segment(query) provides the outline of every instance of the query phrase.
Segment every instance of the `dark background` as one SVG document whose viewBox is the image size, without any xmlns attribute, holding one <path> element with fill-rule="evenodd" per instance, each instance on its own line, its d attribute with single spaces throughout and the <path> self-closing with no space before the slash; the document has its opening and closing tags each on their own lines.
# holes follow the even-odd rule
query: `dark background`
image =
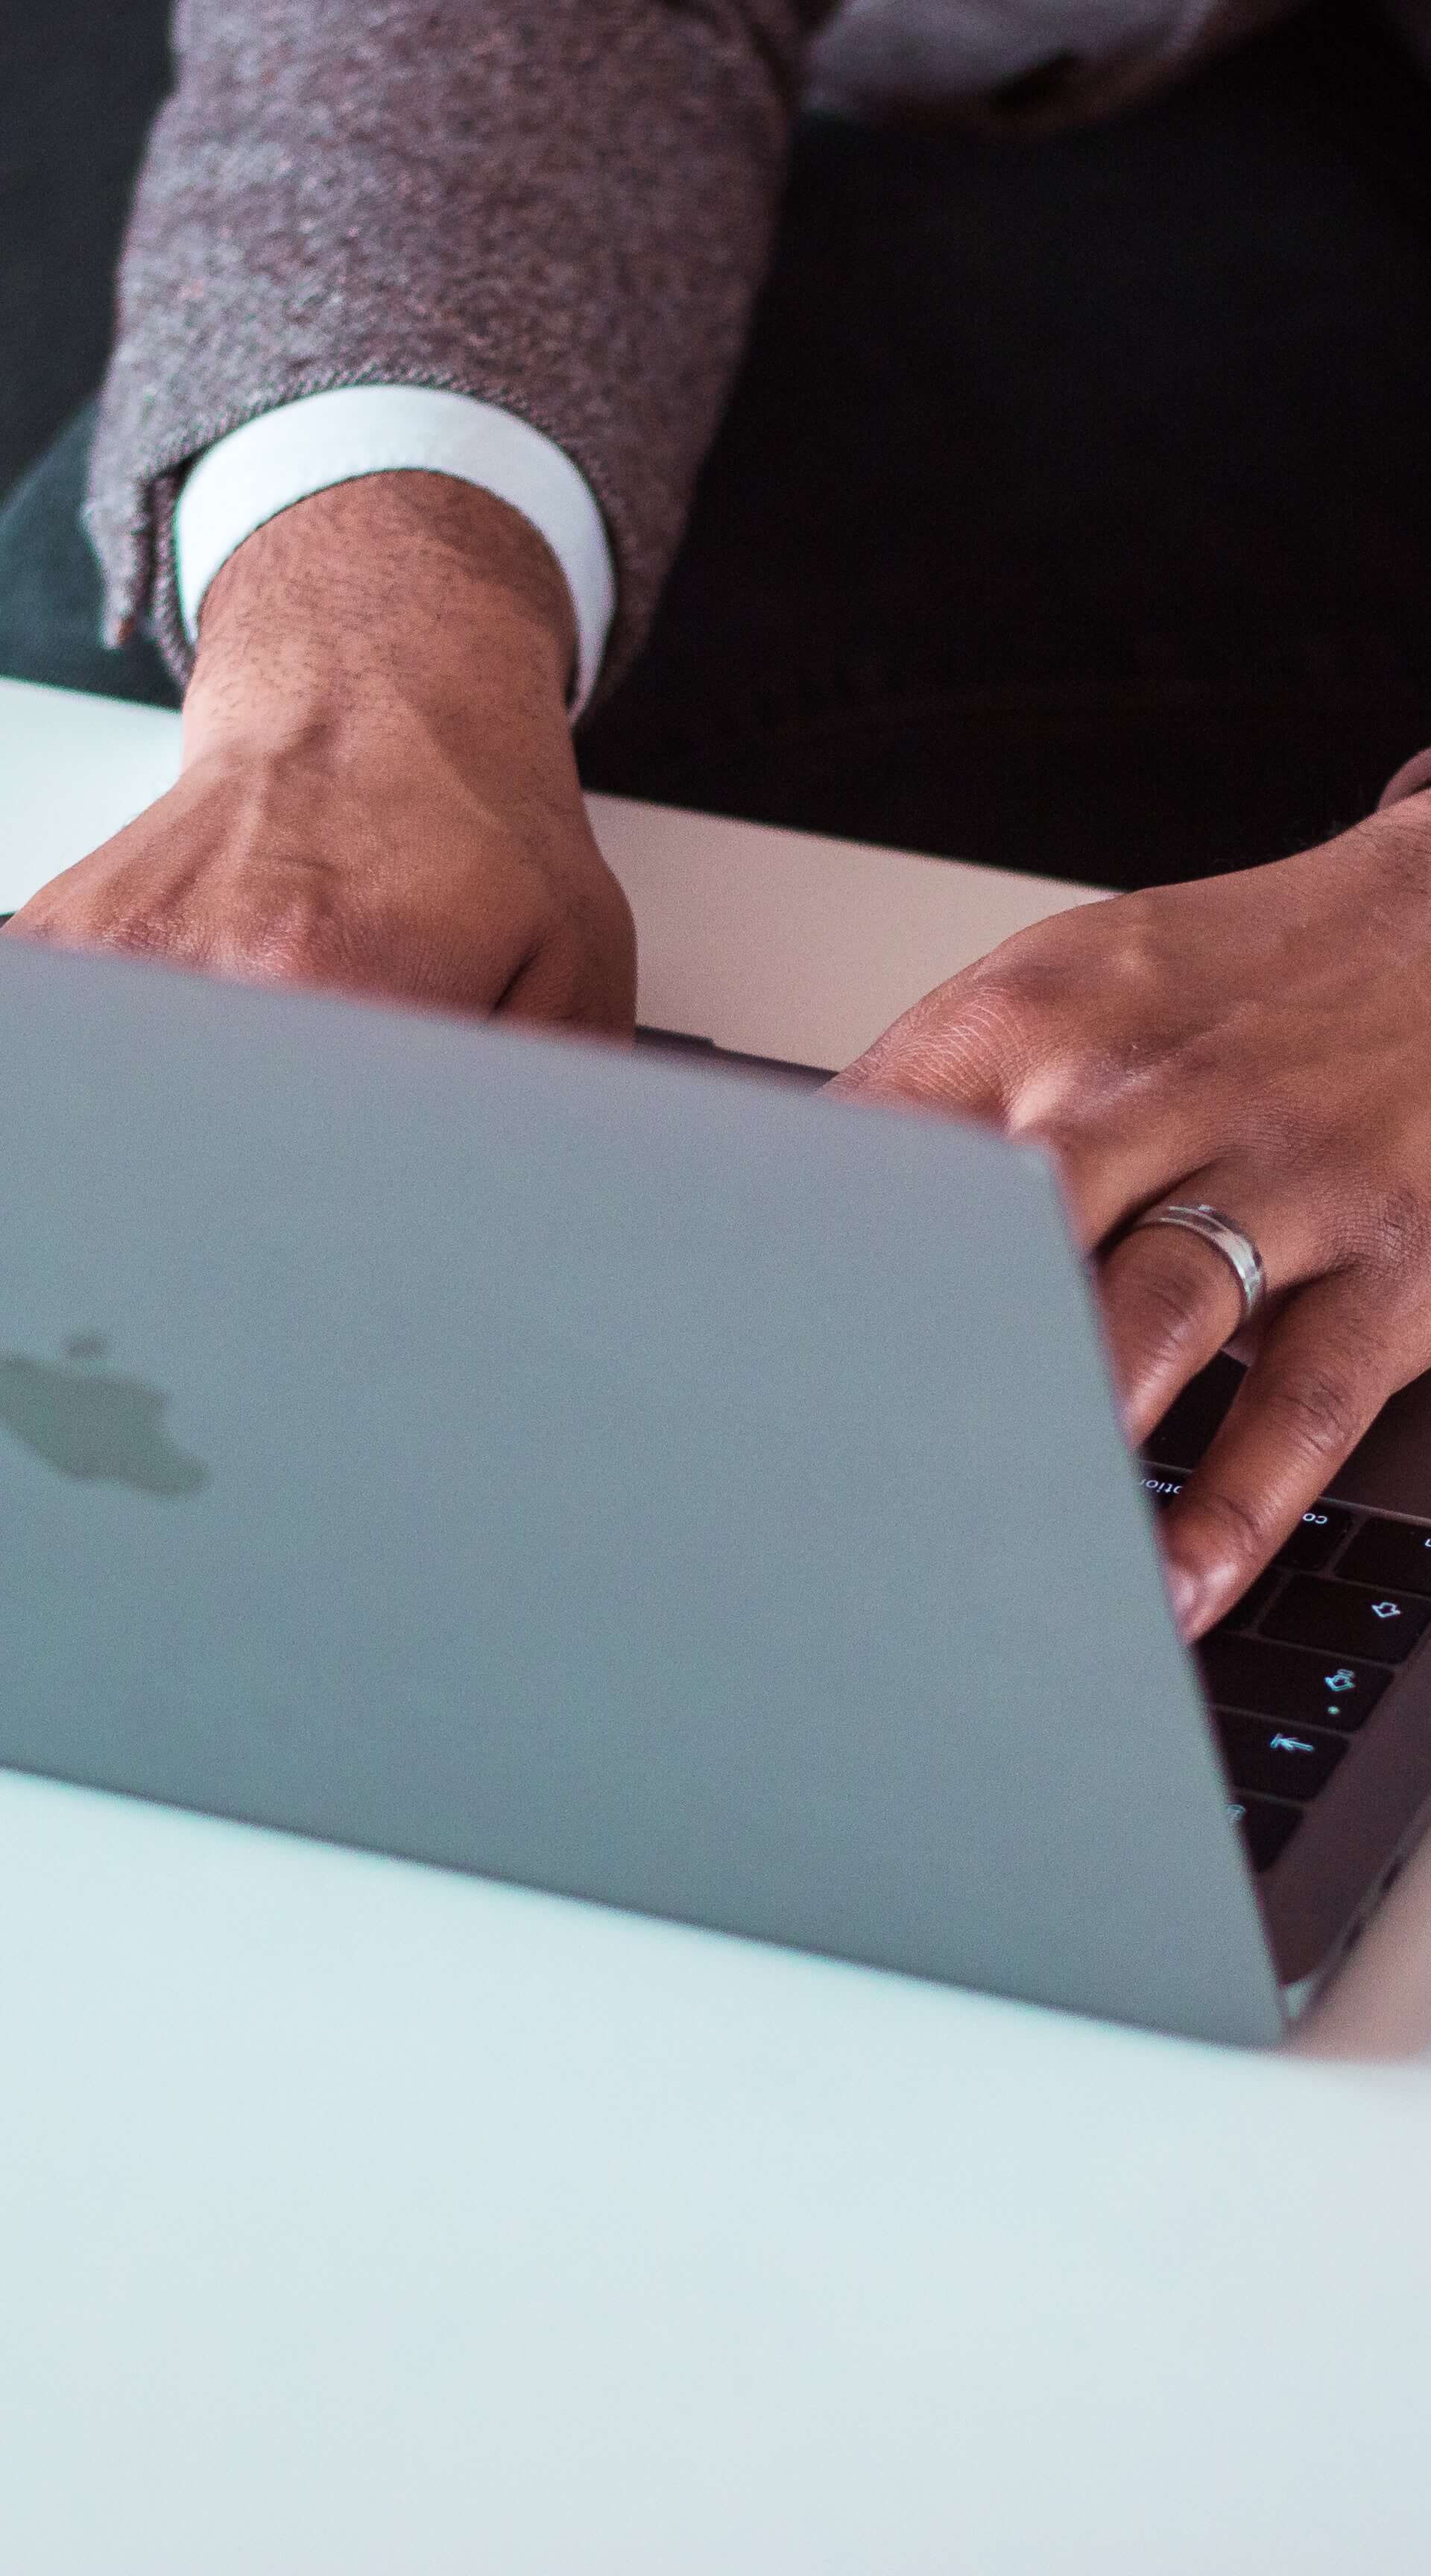
<svg viewBox="0 0 1431 2576">
<path fill-rule="evenodd" d="M 148 125 L 168 83 L 167 0 L 10 0 L 0 0 L 0 497 L 101 377 L 109 339 L 112 273 L 128 199 Z"/>
<path fill-rule="evenodd" d="M 743 375 L 649 652 L 582 737 L 589 783 L 724 811 L 1125 885 L 1278 856 L 1354 821 L 1431 729 L 1431 90 L 1357 0 L 1320 1 L 1146 110 L 1039 144 L 984 142 L 933 125 L 893 135 L 812 119 L 797 146 L 786 225 Z M 161 0 L 49 0 L 26 18 L 0 3 L 0 494 L 37 455 L 102 373 L 114 252 L 145 129 L 167 79 Z"/>
</svg>

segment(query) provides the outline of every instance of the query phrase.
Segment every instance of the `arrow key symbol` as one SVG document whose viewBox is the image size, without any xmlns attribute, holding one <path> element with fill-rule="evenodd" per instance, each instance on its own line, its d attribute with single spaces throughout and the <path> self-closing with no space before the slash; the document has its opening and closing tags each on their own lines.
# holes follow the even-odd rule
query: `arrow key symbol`
<svg viewBox="0 0 1431 2576">
<path fill-rule="evenodd" d="M 1375 1696 L 1373 1675 L 1353 1676 L 1354 1659 L 1364 1655 L 1385 1666 L 1400 1663 L 1431 1626 L 1431 1601 L 1399 1594 L 1394 1587 L 1382 1591 L 1333 1577 L 1293 1574 L 1261 1609 L 1256 1636 L 1317 1650 L 1333 1694 L 1344 1685 L 1341 1676 L 1357 1679 L 1356 1697 L 1359 1703 Z M 1319 1702 L 1322 1671 L 1315 1665 L 1307 1678 Z M 1281 1701 L 1292 1715 L 1298 1712 L 1293 1702 Z"/>
</svg>

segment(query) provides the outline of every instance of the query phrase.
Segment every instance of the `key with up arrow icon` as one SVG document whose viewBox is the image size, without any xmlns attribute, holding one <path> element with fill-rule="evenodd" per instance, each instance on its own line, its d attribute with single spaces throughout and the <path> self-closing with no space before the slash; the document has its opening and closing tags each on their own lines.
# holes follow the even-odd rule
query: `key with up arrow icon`
<svg viewBox="0 0 1431 2576">
<path fill-rule="evenodd" d="M 1260 1633 L 1337 1657 L 1364 1657 L 1385 1665 L 1403 1661 L 1421 1637 L 1431 1618 L 1431 1600 L 1404 1594 L 1396 1596 L 1333 1577 L 1293 1576 L 1277 1595 L 1260 1622 Z"/>
</svg>

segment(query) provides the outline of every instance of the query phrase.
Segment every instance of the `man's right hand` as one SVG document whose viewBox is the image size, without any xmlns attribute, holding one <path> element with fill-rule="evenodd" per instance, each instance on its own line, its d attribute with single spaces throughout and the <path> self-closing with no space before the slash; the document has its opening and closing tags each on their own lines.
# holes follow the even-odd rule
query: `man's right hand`
<svg viewBox="0 0 1431 2576">
<path fill-rule="evenodd" d="M 629 907 L 593 841 L 579 788 L 564 705 L 574 636 L 566 584 L 540 536 L 504 504 L 445 476 L 402 472 L 349 482 L 296 505 L 249 538 L 217 576 L 204 603 L 195 672 L 184 705 L 184 767 L 178 784 L 137 820 L 32 898 L 6 934 L 142 956 L 232 977 L 325 985 L 424 1005 L 629 1036 L 634 1017 L 635 943 Z"/>
</svg>

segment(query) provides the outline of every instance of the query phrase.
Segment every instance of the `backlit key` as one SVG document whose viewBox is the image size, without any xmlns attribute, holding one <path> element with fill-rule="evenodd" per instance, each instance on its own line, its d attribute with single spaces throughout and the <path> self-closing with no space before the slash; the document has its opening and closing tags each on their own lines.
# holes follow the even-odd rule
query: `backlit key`
<svg viewBox="0 0 1431 2576">
<path fill-rule="evenodd" d="M 1392 1678 L 1390 1669 L 1346 1661 L 1266 1639 L 1214 1631 L 1197 1650 L 1207 1696 L 1219 1706 L 1349 1733 L 1361 1727 Z"/>
<path fill-rule="evenodd" d="M 1347 1749 L 1345 1739 L 1316 1729 L 1296 1727 L 1220 1710 L 1216 1712 L 1216 1726 L 1230 1778 L 1236 1790 L 1304 1802 L 1314 1797 L 1329 1779 Z"/>
<path fill-rule="evenodd" d="M 1277 1554 L 1276 1561 L 1279 1565 L 1300 1571 L 1318 1571 L 1325 1565 L 1352 1526 L 1352 1513 L 1328 1503 L 1320 1502 L 1306 1511 Z M 1380 1577 L 1365 1576 L 1357 1579 L 1376 1580 Z"/>
<path fill-rule="evenodd" d="M 1357 1533 L 1337 1569 L 1339 1576 L 1397 1593 L 1403 1591 L 1431 1597 L 1431 1532 L 1418 1524 L 1373 1517 Z"/>
<path fill-rule="evenodd" d="M 1431 1599 L 1378 1591 L 1334 1577 L 1294 1576 L 1288 1579 L 1261 1624 L 1265 1635 L 1346 1656 L 1394 1663 L 1403 1661 L 1420 1638 L 1431 1616 Z"/>
<path fill-rule="evenodd" d="M 1252 1796 L 1230 1801 L 1229 1813 L 1233 1821 L 1240 1824 L 1253 1869 L 1260 1874 L 1272 1866 L 1290 1838 L 1301 1818 L 1301 1808 L 1283 1802 Z"/>
</svg>

